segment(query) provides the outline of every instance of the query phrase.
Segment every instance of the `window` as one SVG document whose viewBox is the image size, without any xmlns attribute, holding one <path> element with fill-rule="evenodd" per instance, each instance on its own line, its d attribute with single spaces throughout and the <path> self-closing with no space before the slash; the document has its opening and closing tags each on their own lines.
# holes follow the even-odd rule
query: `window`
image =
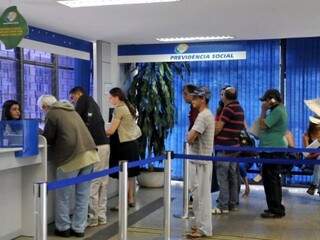
<svg viewBox="0 0 320 240">
<path fill-rule="evenodd" d="M 11 50 L 6 50 L 3 44 L 0 43 L 0 102 L 1 106 L 6 100 L 13 99 L 22 103 L 24 118 L 41 118 L 43 117 L 42 113 L 36 104 L 39 97 L 43 94 L 50 94 L 54 95 L 59 99 L 68 99 L 69 91 L 76 84 L 75 79 L 76 73 L 79 69 L 75 67 L 78 59 L 64 56 L 59 56 L 45 52 L 31 49 L 16 48 Z"/>
</svg>

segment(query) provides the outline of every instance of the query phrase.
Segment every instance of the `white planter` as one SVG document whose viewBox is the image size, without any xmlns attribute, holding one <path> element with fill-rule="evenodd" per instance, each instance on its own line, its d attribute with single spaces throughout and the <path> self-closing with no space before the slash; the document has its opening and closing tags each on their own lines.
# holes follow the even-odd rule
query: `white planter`
<svg viewBox="0 0 320 240">
<path fill-rule="evenodd" d="M 152 188 L 162 188 L 164 185 L 164 172 L 141 172 L 137 179 L 139 184 L 141 187 Z"/>
</svg>

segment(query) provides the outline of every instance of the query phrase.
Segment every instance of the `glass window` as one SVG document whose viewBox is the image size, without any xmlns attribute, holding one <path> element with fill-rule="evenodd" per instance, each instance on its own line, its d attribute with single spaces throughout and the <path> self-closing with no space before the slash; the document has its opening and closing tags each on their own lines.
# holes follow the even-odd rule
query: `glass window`
<svg viewBox="0 0 320 240">
<path fill-rule="evenodd" d="M 24 89 L 25 93 L 24 98 L 24 118 L 42 118 L 43 114 L 37 105 L 37 100 L 41 95 L 46 94 L 52 94 L 52 81 L 53 69 L 49 67 L 45 67 L 34 65 L 28 64 L 24 64 Z"/>
<path fill-rule="evenodd" d="M 75 58 L 68 57 L 64 56 L 58 56 L 58 66 L 61 67 L 70 68 L 74 68 L 75 66 Z"/>
<path fill-rule="evenodd" d="M 17 65 L 16 61 L 10 60 L 0 59 L 0 104 L 1 104 L 0 108 L 5 101 L 11 99 L 17 100 Z"/>
<path fill-rule="evenodd" d="M 52 55 L 52 54 L 36 50 L 30 49 L 23 49 L 24 55 L 24 59 L 28 61 L 30 61 L 42 63 L 49 63 L 49 64 L 53 62 Z"/>
<path fill-rule="evenodd" d="M 5 45 L 0 43 L 0 57 L 12 58 L 15 59 L 15 53 L 14 49 L 6 50 L 5 46 L 3 46 Z"/>
<path fill-rule="evenodd" d="M 69 90 L 75 86 L 75 74 L 73 69 L 60 69 L 59 67 L 59 99 L 69 99 Z"/>
</svg>

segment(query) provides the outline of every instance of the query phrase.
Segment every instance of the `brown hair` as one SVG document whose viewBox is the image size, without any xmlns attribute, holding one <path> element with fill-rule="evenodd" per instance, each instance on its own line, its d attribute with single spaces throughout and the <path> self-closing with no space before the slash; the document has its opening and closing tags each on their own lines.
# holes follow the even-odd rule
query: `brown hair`
<svg viewBox="0 0 320 240">
<path fill-rule="evenodd" d="M 133 118 L 136 118 L 136 110 L 134 106 L 130 103 L 125 94 L 120 88 L 117 87 L 112 89 L 108 92 L 114 97 L 118 97 L 120 101 L 123 101 L 125 103 L 129 110 Z"/>
</svg>

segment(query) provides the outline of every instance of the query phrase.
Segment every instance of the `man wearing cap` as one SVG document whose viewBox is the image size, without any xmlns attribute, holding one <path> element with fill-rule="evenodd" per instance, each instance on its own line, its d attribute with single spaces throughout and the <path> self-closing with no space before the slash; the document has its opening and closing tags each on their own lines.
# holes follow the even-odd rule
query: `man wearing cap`
<svg viewBox="0 0 320 240">
<path fill-rule="evenodd" d="M 212 221 L 210 209 L 211 209 L 211 189 L 212 167 L 212 161 L 191 160 L 190 163 L 190 171 L 192 171 L 193 180 L 190 188 L 192 192 L 193 199 L 193 209 L 195 216 L 195 224 L 192 228 L 192 232 L 188 233 L 187 237 L 194 238 L 199 238 L 213 235 L 212 234 Z M 190 146 L 190 154 L 199 155 L 212 156 L 214 135 L 214 117 L 212 113 L 208 108 L 208 104 L 210 97 L 209 89 L 201 87 L 194 91 L 192 103 L 193 107 L 199 110 L 199 113 L 192 128 L 188 133 L 187 140 Z"/>
<path fill-rule="evenodd" d="M 240 104 L 237 99 L 237 90 L 233 87 L 229 85 L 222 93 L 222 99 L 224 106 L 219 119 L 216 123 L 215 134 L 215 145 L 234 147 L 240 147 L 240 134 L 244 127 L 244 112 Z M 211 212 L 214 214 L 228 213 L 230 211 L 235 211 L 238 200 L 239 188 L 238 163 L 234 162 L 220 161 L 217 164 L 217 177 L 220 189 L 218 207 Z M 217 152 L 217 155 L 228 157 L 236 157 L 239 153 L 224 151 L 222 152 Z"/>
<path fill-rule="evenodd" d="M 259 136 L 260 140 L 260 147 L 277 147 L 281 148 L 288 147 L 284 140 L 285 133 L 286 133 L 288 124 L 287 115 L 284 105 L 283 106 L 280 92 L 275 89 L 270 89 L 265 92 L 264 96 L 260 99 L 262 102 L 260 120 L 259 118 L 260 130 Z M 261 215 L 262 218 L 280 218 L 285 216 L 285 208 L 282 204 L 282 194 L 281 177 L 280 172 L 281 168 L 281 164 L 263 164 L 262 169 L 262 175 L 267 204 L 268 208 Z M 285 153 L 277 152 L 264 152 L 260 154 L 260 158 L 275 159 L 281 159 L 285 158 Z"/>
</svg>

